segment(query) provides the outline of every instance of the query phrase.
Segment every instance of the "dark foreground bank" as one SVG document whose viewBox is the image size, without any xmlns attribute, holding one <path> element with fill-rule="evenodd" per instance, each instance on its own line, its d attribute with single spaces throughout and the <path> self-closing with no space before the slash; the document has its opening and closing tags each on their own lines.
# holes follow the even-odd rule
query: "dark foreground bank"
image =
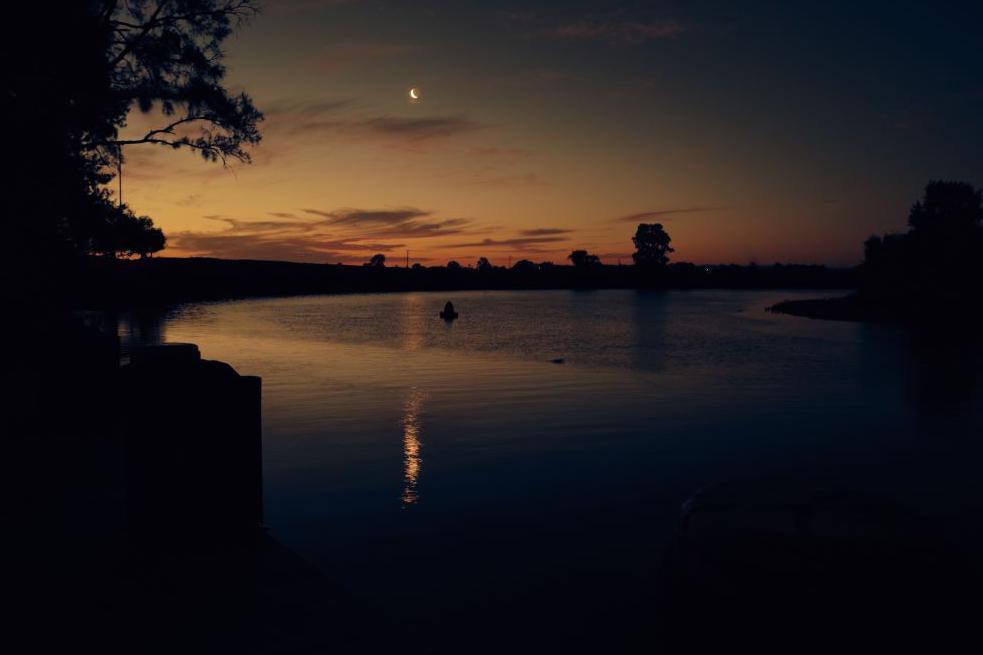
<svg viewBox="0 0 983 655">
<path fill-rule="evenodd" d="M 440 290 L 599 288 L 782 288 L 851 289 L 856 283 L 856 270 L 807 265 L 737 266 L 700 266 L 682 262 L 655 269 L 639 269 L 633 266 L 559 266 L 547 263 L 520 262 L 510 268 L 492 266 L 484 269 L 445 267 L 380 267 L 200 258 L 157 258 L 141 260 L 111 260 L 94 258 L 81 263 L 71 275 L 65 275 L 63 290 L 78 307 L 115 307 L 251 297 L 341 293 Z"/>
<path fill-rule="evenodd" d="M 12 602 L 7 640 L 29 652 L 58 652 L 77 649 L 107 653 L 259 653 L 380 652 L 387 620 L 280 543 L 262 525 L 260 378 L 243 376 L 222 362 L 203 360 L 193 344 L 156 347 L 134 353 L 122 367 L 115 335 L 98 334 L 61 313 L 40 311 L 24 320 L 29 331 L 16 338 L 4 329 L 10 349 L 3 372 L 8 404 L 3 414 L 5 457 L 4 478 L 17 497 L 8 515 L 6 589 Z"/>
</svg>

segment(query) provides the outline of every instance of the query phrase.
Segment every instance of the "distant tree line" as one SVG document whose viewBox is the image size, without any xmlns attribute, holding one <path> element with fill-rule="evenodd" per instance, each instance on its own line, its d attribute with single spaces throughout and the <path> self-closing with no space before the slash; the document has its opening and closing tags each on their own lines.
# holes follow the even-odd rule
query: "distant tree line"
<svg viewBox="0 0 983 655">
<path fill-rule="evenodd" d="M 635 236 L 631 238 L 637 250 L 631 257 L 637 269 L 633 274 L 636 281 L 652 283 L 666 282 L 666 272 L 670 253 L 674 251 L 670 246 L 671 239 L 661 224 L 643 224 L 638 225 Z M 604 267 L 598 255 L 589 253 L 585 248 L 572 251 L 567 257 L 575 272 L 575 278 L 584 281 L 600 274 Z M 554 264 L 547 262 L 537 264 L 523 258 L 510 267 L 513 275 L 532 275 L 541 270 L 555 268 Z M 487 257 L 479 257 L 476 262 L 475 271 L 487 274 L 497 270 Z M 385 254 L 379 253 L 372 256 L 363 266 L 373 268 L 385 268 Z M 459 272 L 462 268 L 458 261 L 450 260 L 445 268 Z M 419 264 L 414 264 L 415 269 L 425 268 Z"/>
<path fill-rule="evenodd" d="M 151 304 L 246 297 L 328 293 L 475 290 L 488 289 L 552 289 L 723 288 L 744 289 L 787 288 L 816 289 L 854 289 L 857 283 L 856 268 L 839 269 L 812 265 L 699 265 L 684 262 L 667 264 L 657 286 L 639 279 L 637 266 L 601 265 L 587 274 L 574 266 L 522 260 L 509 267 L 492 265 L 479 271 L 476 267 L 448 266 L 381 267 L 201 258 L 153 258 L 142 260 L 93 260 L 83 274 L 66 282 L 80 302 L 94 306 L 131 305 L 134 299 Z"/>
<path fill-rule="evenodd" d="M 104 305 L 127 304 L 134 298 L 161 303 L 251 296 L 386 291 L 499 289 L 689 288 L 855 288 L 856 269 L 832 269 L 822 266 L 800 265 L 697 265 L 685 262 L 669 263 L 671 238 L 659 224 L 640 224 L 633 239 L 637 249 L 631 265 L 604 265 L 599 257 L 579 248 L 569 254 L 570 266 L 522 259 L 508 267 L 496 266 L 486 257 L 478 258 L 474 267 L 465 267 L 453 259 L 444 266 L 425 266 L 418 262 L 411 267 L 387 267 L 384 253 L 375 254 L 363 266 L 252 261 L 229 261 L 209 258 L 163 259 L 140 261 L 105 261 L 89 268 L 88 277 L 77 280 L 75 293 L 89 304 Z"/>
</svg>

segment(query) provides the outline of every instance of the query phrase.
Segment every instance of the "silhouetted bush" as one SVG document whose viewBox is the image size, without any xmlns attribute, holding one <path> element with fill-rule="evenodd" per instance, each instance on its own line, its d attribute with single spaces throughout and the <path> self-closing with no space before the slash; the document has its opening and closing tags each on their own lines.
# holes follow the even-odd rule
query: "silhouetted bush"
<svg viewBox="0 0 983 655">
<path fill-rule="evenodd" d="M 86 248 L 91 253 L 111 257 L 121 257 L 126 258 L 135 256 L 146 257 L 162 250 L 167 242 L 162 231 L 154 226 L 152 220 L 145 216 L 136 216 L 127 206 L 121 207 L 105 207 L 98 222 L 94 227 Z"/>
<path fill-rule="evenodd" d="M 576 269 L 591 269 L 601 265 L 600 258 L 596 255 L 591 254 L 586 250 L 573 250 L 568 256 L 568 258 Z"/>
<path fill-rule="evenodd" d="M 923 198 L 911 208 L 908 221 L 909 232 L 870 237 L 865 243 L 865 252 L 860 293 L 867 301 L 898 304 L 905 303 L 912 307 L 940 304 L 976 302 L 980 297 L 983 280 L 983 209 L 980 191 L 968 184 L 959 182 L 933 181 L 926 186 Z"/>
</svg>

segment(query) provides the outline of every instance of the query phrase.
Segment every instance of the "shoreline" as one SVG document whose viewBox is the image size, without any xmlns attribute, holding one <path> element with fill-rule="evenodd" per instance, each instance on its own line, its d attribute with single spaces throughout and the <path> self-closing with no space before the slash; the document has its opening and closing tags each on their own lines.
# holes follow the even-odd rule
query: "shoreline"
<svg viewBox="0 0 983 655">
<path fill-rule="evenodd" d="M 946 319 L 943 323 L 948 326 L 958 326 L 962 329 L 978 325 L 983 318 L 983 314 L 969 302 L 926 302 L 894 303 L 864 299 L 854 292 L 848 296 L 783 301 L 766 308 L 769 312 L 814 319 L 853 322 L 915 326 L 921 328 L 934 328 L 940 318 Z"/>
<path fill-rule="evenodd" d="M 813 319 L 852 322 L 866 322 L 889 323 L 901 322 L 902 318 L 896 311 L 892 312 L 885 307 L 872 306 L 860 300 L 854 293 L 846 296 L 795 300 L 785 300 L 768 307 L 766 312 Z"/>
</svg>

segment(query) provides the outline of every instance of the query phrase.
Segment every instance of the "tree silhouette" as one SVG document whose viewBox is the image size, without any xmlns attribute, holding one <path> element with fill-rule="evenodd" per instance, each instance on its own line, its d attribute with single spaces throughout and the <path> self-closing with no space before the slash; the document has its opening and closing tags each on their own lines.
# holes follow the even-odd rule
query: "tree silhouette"
<svg viewBox="0 0 983 655">
<path fill-rule="evenodd" d="M 231 94 L 224 86 L 223 41 L 237 28 L 259 11 L 255 0 L 103 0 L 99 15 L 104 30 L 112 35 L 105 53 L 113 96 L 128 108 L 134 105 L 146 114 L 157 108 L 162 115 L 162 124 L 134 138 L 119 138 L 115 132 L 111 138 L 94 134 L 83 143 L 84 147 L 104 159 L 114 161 L 120 157 L 120 146 L 146 143 L 197 150 L 208 161 L 233 159 L 250 162 L 248 147 L 261 141 L 257 125 L 263 118 L 246 93 Z M 123 126 L 125 114 L 113 123 L 118 128 Z"/>
<path fill-rule="evenodd" d="M 940 302 L 962 302 L 979 297 L 983 281 L 983 195 L 971 185 L 961 182 L 933 181 L 926 186 L 922 198 L 912 206 L 908 218 L 909 232 L 870 237 L 864 244 L 864 263 L 862 269 L 861 294 L 881 302 L 911 305 Z"/>
<path fill-rule="evenodd" d="M 493 267 L 489 260 L 485 257 L 480 257 L 477 261 L 476 269 L 480 272 L 487 272 L 492 271 Z"/>
<path fill-rule="evenodd" d="M 36 271 L 39 276 L 55 275 L 76 256 L 91 253 L 96 243 L 107 249 L 105 230 L 113 225 L 136 232 L 135 222 L 118 218 L 106 186 L 114 177 L 125 144 L 150 143 L 196 150 L 209 160 L 249 160 L 247 147 L 260 141 L 257 126 L 262 117 L 247 96 L 225 90 L 222 44 L 237 26 L 257 12 L 254 0 L 77 0 L 63 3 L 19 2 L 8 8 L 5 20 L 11 28 L 0 42 L 0 56 L 9 66 L 2 94 L 7 123 L 13 125 L 7 146 L 19 158 L 6 182 L 18 192 L 3 194 L 1 213 L 9 218 L 7 265 Z M 162 114 L 162 125 L 135 138 L 120 136 L 131 107 Z M 151 253 L 164 241 L 148 228 L 142 231 L 149 241 L 133 253 Z M 127 248 L 115 254 L 126 256 Z"/>
<path fill-rule="evenodd" d="M 7 130 L 7 152 L 16 153 L 16 163 L 5 172 L 6 193 L 0 194 L 8 246 L 3 261 L 15 269 L 36 270 L 25 278 L 42 277 L 84 251 L 86 240 L 92 235 L 91 228 L 98 224 L 98 212 L 105 208 L 107 192 L 100 187 L 112 179 L 102 160 L 83 151 L 82 142 L 92 137 L 111 138 L 115 133 L 115 124 L 125 116 L 126 103 L 114 97 L 109 84 L 109 70 L 104 56 L 113 35 L 102 29 L 93 3 L 81 2 L 63 3 L 53 9 L 49 3 L 17 3 L 5 10 L 5 21 L 10 27 L 0 41 L 0 55 L 7 66 L 2 93 L 5 120 L 16 129 Z M 37 26 L 44 25 L 45 46 L 39 46 Z"/>
<path fill-rule="evenodd" d="M 634 263 L 641 267 L 662 267 L 669 263 L 668 254 L 675 251 L 670 246 L 671 238 L 660 223 L 648 224 L 639 224 L 635 235 L 632 239 L 637 251 L 632 255 Z"/>
<path fill-rule="evenodd" d="M 447 268 L 451 270 L 455 270 L 456 271 L 461 269 L 462 268 L 460 263 L 455 260 L 452 260 L 447 263 Z"/>
<path fill-rule="evenodd" d="M 575 268 L 584 269 L 594 268 L 600 265 L 600 260 L 598 256 L 589 253 L 585 250 L 573 250 L 568 256 L 568 258 L 572 263 Z"/>
<path fill-rule="evenodd" d="M 370 259 L 365 265 L 373 268 L 384 268 L 385 264 L 386 258 L 384 254 L 380 253 L 373 255 Z"/>
<path fill-rule="evenodd" d="M 909 214 L 908 223 L 912 232 L 926 234 L 970 234 L 983 223 L 983 192 L 964 182 L 933 181 L 926 186 L 922 200 L 915 203 Z"/>
</svg>

